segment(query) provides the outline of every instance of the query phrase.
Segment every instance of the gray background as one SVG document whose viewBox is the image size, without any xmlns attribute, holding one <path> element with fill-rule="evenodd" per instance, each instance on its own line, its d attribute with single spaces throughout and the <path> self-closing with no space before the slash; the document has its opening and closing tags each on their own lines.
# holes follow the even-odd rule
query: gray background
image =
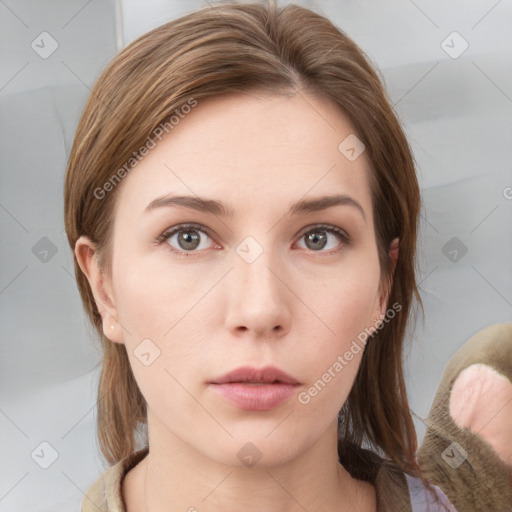
<svg viewBox="0 0 512 512">
<path fill-rule="evenodd" d="M 82 308 L 73 274 L 72 255 L 64 232 L 62 188 L 66 163 L 78 119 L 93 82 L 117 51 L 142 33 L 206 4 L 192 1 L 0 0 L 0 210 L 1 242 L 0 303 L 1 318 L 0 371 L 0 511 L 78 511 L 86 490 L 103 471 L 95 438 L 96 394 L 100 356 Z M 512 3 L 498 0 L 466 1 L 340 1 L 296 2 L 330 18 L 360 45 L 378 67 L 414 150 L 424 202 L 421 217 L 418 278 L 427 318 L 418 320 L 406 359 L 408 389 L 420 441 L 424 434 L 424 422 L 446 362 L 468 338 L 491 323 L 512 322 L 512 47 L 511 43 Z M 465 40 L 469 46 L 460 56 Z M 53 44 L 59 46 L 47 57 Z"/>
</svg>

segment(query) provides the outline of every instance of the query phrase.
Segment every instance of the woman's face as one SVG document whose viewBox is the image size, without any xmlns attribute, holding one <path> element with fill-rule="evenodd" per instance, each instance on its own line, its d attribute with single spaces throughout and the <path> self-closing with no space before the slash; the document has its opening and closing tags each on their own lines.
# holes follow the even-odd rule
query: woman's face
<svg viewBox="0 0 512 512">
<path fill-rule="evenodd" d="M 114 342 L 124 343 L 138 385 L 147 402 L 151 442 L 173 439 L 218 462 L 241 465 L 243 452 L 260 458 L 259 465 L 287 461 L 310 448 L 323 436 L 332 435 L 338 413 L 350 391 L 360 363 L 364 345 L 354 341 L 387 307 L 379 289 L 380 271 L 374 230 L 366 153 L 359 155 L 353 127 L 334 105 L 316 97 L 298 94 L 292 97 L 240 94 L 199 101 L 197 106 L 172 129 L 118 185 L 113 232 L 112 275 L 102 284 L 109 298 L 98 304 L 104 319 L 104 333 Z M 279 368 L 300 383 L 292 388 L 283 384 L 211 384 L 226 373 L 243 366 L 259 368 L 269 365 Z M 324 208 L 291 208 L 294 204 L 340 195 L 351 198 Z M 219 207 L 195 209 L 203 199 L 220 203 L 233 214 L 224 216 Z M 187 196 L 189 207 L 170 202 L 177 196 Z M 188 224 L 194 225 L 165 238 L 172 229 Z M 98 281 L 91 278 L 97 300 L 100 296 Z"/>
</svg>

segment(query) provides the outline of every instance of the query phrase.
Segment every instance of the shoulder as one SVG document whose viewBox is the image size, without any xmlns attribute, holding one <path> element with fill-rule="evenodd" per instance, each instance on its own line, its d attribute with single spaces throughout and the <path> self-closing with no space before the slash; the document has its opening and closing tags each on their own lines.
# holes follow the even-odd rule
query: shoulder
<svg viewBox="0 0 512 512">
<path fill-rule="evenodd" d="M 379 455 L 368 449 L 348 443 L 339 445 L 340 462 L 354 478 L 372 483 L 375 488 L 377 500 L 377 512 L 457 512 L 440 488 L 430 483 L 429 487 L 420 479 L 405 472 L 394 462 Z"/>
<path fill-rule="evenodd" d="M 395 468 L 389 468 L 384 465 L 380 468 L 375 481 L 375 485 L 377 490 L 378 506 L 378 512 L 458 512 L 440 488 L 431 483 L 432 492 L 421 479 L 410 475 Z"/>
<path fill-rule="evenodd" d="M 422 481 L 418 478 L 405 474 L 411 499 L 412 509 L 415 512 L 457 512 L 455 508 L 444 493 L 438 486 L 431 484 L 434 493 L 430 492 Z"/>
<path fill-rule="evenodd" d="M 148 446 L 135 452 L 111 466 L 90 486 L 86 493 L 82 502 L 81 512 L 126 512 L 124 503 L 122 497 L 121 487 L 122 481 L 127 472 L 142 460 L 148 454 Z"/>
</svg>

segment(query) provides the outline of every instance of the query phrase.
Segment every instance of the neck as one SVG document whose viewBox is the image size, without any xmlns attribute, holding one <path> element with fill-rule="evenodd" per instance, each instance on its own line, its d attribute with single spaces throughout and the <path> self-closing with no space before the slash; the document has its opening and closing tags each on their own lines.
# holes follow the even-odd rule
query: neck
<svg viewBox="0 0 512 512">
<path fill-rule="evenodd" d="M 189 512 L 234 512 L 243 509 L 247 512 L 264 510 L 270 512 L 299 512 L 320 510 L 337 512 L 376 511 L 375 491 L 372 485 L 352 478 L 338 461 L 337 452 L 337 422 L 333 423 L 319 441 L 296 457 L 286 461 L 263 464 L 264 457 L 252 466 L 222 464 L 197 452 L 177 438 L 169 435 L 169 430 L 154 428 L 148 414 L 148 435 L 150 450 L 145 459 L 134 468 L 138 476 L 125 478 L 127 511 L 162 512 L 170 510 L 183 510 Z M 165 430 L 166 436 L 159 436 Z"/>
</svg>

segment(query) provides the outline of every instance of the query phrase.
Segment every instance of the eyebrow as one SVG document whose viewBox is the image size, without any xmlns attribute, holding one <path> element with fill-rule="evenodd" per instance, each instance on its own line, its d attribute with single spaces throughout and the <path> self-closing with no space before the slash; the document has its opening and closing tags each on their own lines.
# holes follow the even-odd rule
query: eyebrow
<svg viewBox="0 0 512 512">
<path fill-rule="evenodd" d="M 235 210 L 223 203 L 215 200 L 203 198 L 196 196 L 177 196 L 170 194 L 160 197 L 154 200 L 145 208 L 144 212 L 149 212 L 155 209 L 163 207 L 182 207 L 196 210 L 201 212 L 210 213 L 222 217 L 234 218 L 235 214 Z M 366 218 L 364 210 L 360 203 L 348 195 L 342 194 L 337 195 L 329 195 L 311 199 L 304 199 L 290 205 L 289 210 L 289 215 L 294 215 L 319 211 L 339 205 L 350 206 L 358 210 L 366 223 Z"/>
</svg>

